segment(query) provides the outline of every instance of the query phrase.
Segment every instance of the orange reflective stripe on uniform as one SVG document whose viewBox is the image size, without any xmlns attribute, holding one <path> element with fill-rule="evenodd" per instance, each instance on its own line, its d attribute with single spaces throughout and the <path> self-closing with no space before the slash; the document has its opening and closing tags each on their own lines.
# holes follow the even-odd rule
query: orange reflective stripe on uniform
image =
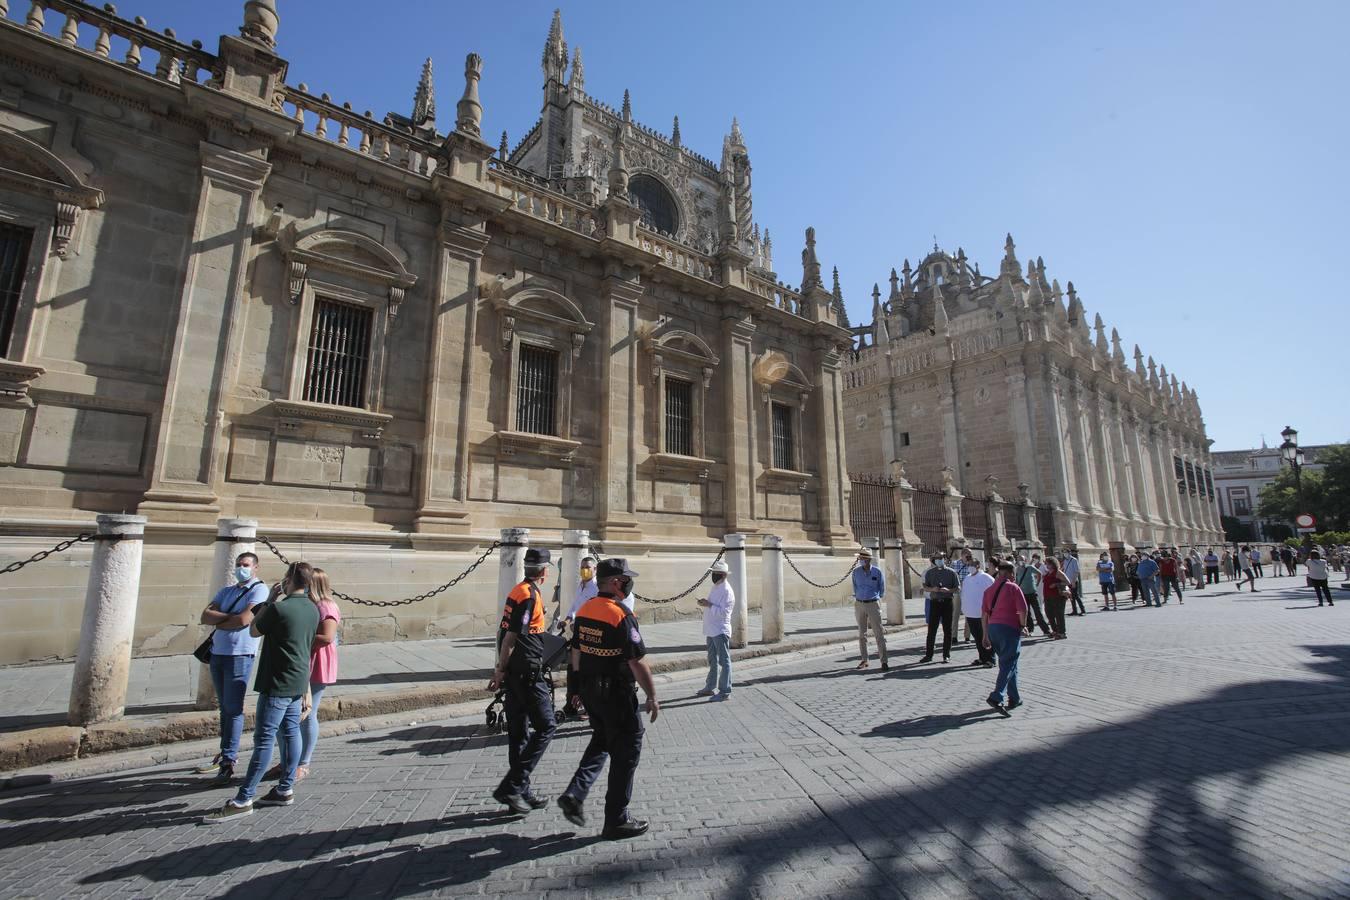
<svg viewBox="0 0 1350 900">
<path fill-rule="evenodd" d="M 518 605 L 533 598 L 536 602 L 532 606 L 530 618 L 527 627 L 528 633 L 541 633 L 546 629 L 545 616 L 538 588 L 532 583 L 527 581 L 515 586 L 507 596 L 500 625 L 500 630 L 510 630 L 510 624 Z"/>
</svg>

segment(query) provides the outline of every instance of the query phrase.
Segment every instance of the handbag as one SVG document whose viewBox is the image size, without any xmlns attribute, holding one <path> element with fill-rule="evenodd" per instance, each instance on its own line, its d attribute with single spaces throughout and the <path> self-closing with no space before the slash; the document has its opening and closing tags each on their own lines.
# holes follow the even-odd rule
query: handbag
<svg viewBox="0 0 1350 900">
<path fill-rule="evenodd" d="M 214 629 L 193 652 L 193 656 L 199 661 L 204 664 L 209 664 L 212 656 L 212 652 L 211 648 L 217 629 Z M 245 598 L 251 590 L 255 582 L 251 581 L 243 586 L 241 592 L 236 598 L 236 602 L 241 599 Z"/>
</svg>

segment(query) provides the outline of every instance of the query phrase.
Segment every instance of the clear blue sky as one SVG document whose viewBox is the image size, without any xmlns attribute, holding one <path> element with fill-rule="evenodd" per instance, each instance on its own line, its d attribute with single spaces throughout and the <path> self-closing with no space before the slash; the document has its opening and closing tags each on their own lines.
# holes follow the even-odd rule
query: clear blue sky
<svg viewBox="0 0 1350 900">
<path fill-rule="evenodd" d="M 690 0 L 681 4 L 577 3 L 563 7 L 565 38 L 583 47 L 588 92 L 616 106 L 630 88 L 635 118 L 664 132 L 678 113 L 685 145 L 716 160 L 733 113 L 741 122 L 752 159 L 756 219 L 773 232 L 779 277 L 798 284 L 802 230 L 814 224 L 824 267 L 838 265 L 852 320 L 870 320 L 870 289 L 907 257 L 916 263 L 934 243 L 964 248 L 986 273 L 996 273 L 1005 232 L 1012 231 L 1021 260 L 1043 256 L 1050 276 L 1075 282 L 1088 311 L 1103 319 L 1197 390 L 1216 450 L 1254 446 L 1293 423 L 1306 444 L 1350 439 L 1350 405 L 1346 404 L 1347 295 L 1338 265 L 1350 246 L 1350 133 L 1344 93 L 1350 81 L 1350 2 L 933 3 Z M 542 46 L 555 2 L 467 3 L 426 0 L 376 4 L 351 0 L 280 0 L 279 52 L 291 62 L 290 79 L 364 110 L 408 112 L 422 59 L 434 57 L 441 128 L 451 124 L 467 51 L 483 55 L 484 131 L 493 144 L 504 128 L 516 142 L 539 115 Z M 230 1 L 121 0 L 118 11 L 215 47 L 215 35 L 238 28 L 243 3 Z"/>
</svg>

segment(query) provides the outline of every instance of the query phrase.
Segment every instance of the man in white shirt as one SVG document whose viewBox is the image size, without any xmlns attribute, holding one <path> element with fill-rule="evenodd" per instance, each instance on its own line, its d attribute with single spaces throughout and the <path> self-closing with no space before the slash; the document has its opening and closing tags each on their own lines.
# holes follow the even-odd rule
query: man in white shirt
<svg viewBox="0 0 1350 900">
<path fill-rule="evenodd" d="M 595 575 L 595 557 L 587 555 L 580 560 L 579 585 L 578 591 L 564 621 L 565 626 L 570 625 L 583 604 L 597 595 L 598 591 Z"/>
<path fill-rule="evenodd" d="M 964 616 L 978 652 L 978 657 L 969 665 L 989 668 L 994 665 L 994 654 L 991 648 L 985 648 L 982 616 L 983 612 L 982 605 L 985 591 L 994 584 L 994 579 L 982 570 L 982 564 L 977 558 L 967 564 L 967 573 L 961 584 L 961 611 Z"/>
<path fill-rule="evenodd" d="M 730 647 L 731 621 L 736 599 L 727 580 L 729 568 L 725 562 L 718 560 L 710 569 L 713 586 L 707 598 L 699 598 L 698 603 L 703 609 L 703 628 L 707 649 L 709 669 L 704 688 L 696 693 L 698 697 L 708 696 L 718 701 L 728 700 L 732 689 Z"/>
</svg>

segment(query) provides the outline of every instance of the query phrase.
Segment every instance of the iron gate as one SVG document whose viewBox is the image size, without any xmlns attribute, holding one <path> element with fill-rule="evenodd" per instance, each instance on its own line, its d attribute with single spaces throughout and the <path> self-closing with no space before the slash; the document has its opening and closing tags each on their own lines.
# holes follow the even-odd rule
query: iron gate
<svg viewBox="0 0 1350 900">
<path fill-rule="evenodd" d="M 1004 507 L 1004 513 L 1005 533 L 1009 541 L 1015 545 L 1028 540 L 1025 517 L 1026 504 L 1022 502 L 1007 502 Z"/>
<path fill-rule="evenodd" d="M 925 555 L 930 555 L 937 551 L 947 552 L 948 546 L 949 530 L 943 492 L 940 488 L 915 485 L 912 496 L 914 516 L 914 530 L 922 542 Z"/>
<path fill-rule="evenodd" d="M 890 479 L 879 476 L 851 475 L 850 480 L 849 511 L 851 525 L 855 538 L 860 541 L 868 538 L 893 539 L 898 536 L 895 511 L 894 484 Z"/>
<path fill-rule="evenodd" d="M 962 530 L 965 538 L 970 541 L 979 541 L 984 548 L 988 548 L 990 539 L 991 531 L 989 523 L 989 507 L 990 501 L 986 498 L 968 497 L 962 497 L 961 506 L 961 512 Z"/>
<path fill-rule="evenodd" d="M 1053 552 L 1058 545 L 1055 530 L 1054 509 L 1050 506 L 1039 506 L 1036 510 L 1038 537 L 1048 551 Z"/>
</svg>

